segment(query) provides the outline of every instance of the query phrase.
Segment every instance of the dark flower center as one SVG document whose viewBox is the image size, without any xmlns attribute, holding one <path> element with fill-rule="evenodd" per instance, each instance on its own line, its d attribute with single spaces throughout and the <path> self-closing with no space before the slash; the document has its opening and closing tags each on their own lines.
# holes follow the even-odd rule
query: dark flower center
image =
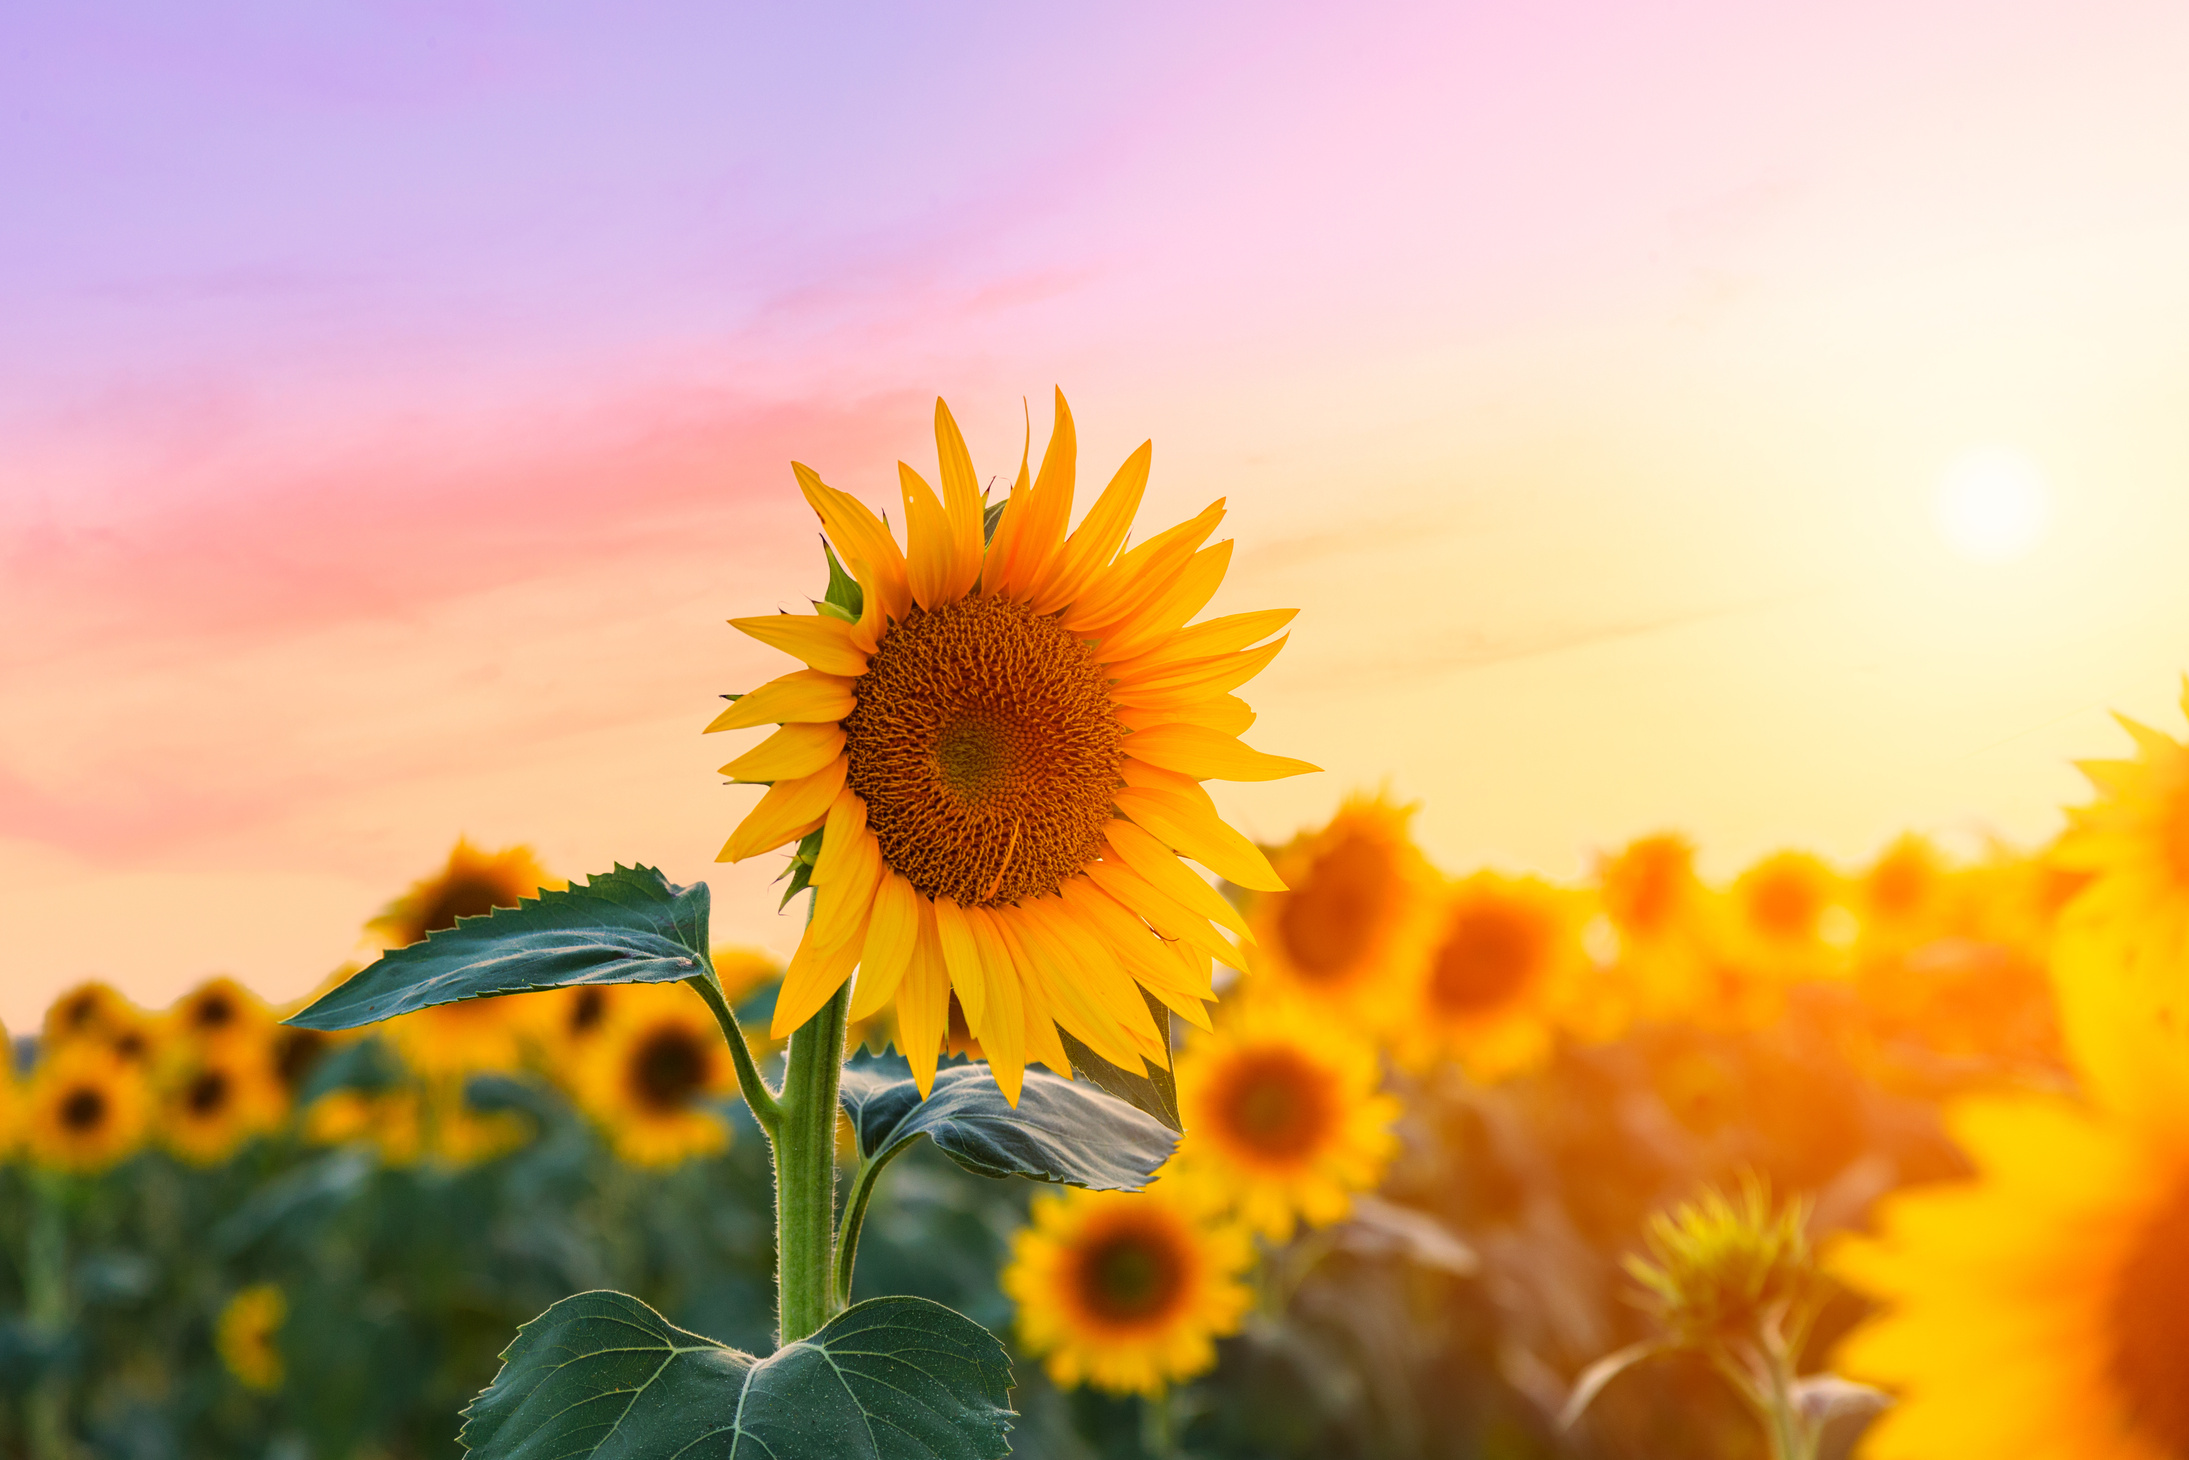
<svg viewBox="0 0 2189 1460">
<path fill-rule="evenodd" d="M 631 1056 L 630 1073 L 633 1087 L 641 1102 L 657 1112 L 671 1112 L 685 1108 L 705 1083 L 709 1072 L 708 1050 L 688 1031 L 680 1027 L 665 1027 L 649 1034 L 639 1041 Z"/>
<path fill-rule="evenodd" d="M 1522 991 L 1543 960 L 1550 931 L 1521 908 L 1492 900 L 1462 908 L 1450 923 L 1445 939 L 1435 956 L 1430 983 L 1430 1000 L 1437 1009 L 1449 1015 L 1468 1015 L 1496 1008 Z"/>
<path fill-rule="evenodd" d="M 72 1133 L 88 1134 L 105 1123 L 111 1105 L 105 1092 L 95 1087 L 81 1086 L 69 1091 L 59 1104 L 58 1114 L 61 1124 Z"/>
<path fill-rule="evenodd" d="M 1316 1150 L 1325 1142 L 1337 1117 L 1326 1073 L 1292 1049 L 1276 1048 L 1249 1051 L 1235 1058 L 1217 1091 L 1217 1102 L 1228 1138 L 1254 1153 L 1273 1160 L 1297 1159 Z"/>
<path fill-rule="evenodd" d="M 1101 1321 L 1122 1326 L 1146 1323 L 1166 1316 L 1184 1293 L 1186 1265 L 1174 1236 L 1151 1224 L 1135 1224 L 1101 1235 L 1077 1256 L 1076 1285 L 1083 1308 Z"/>
<path fill-rule="evenodd" d="M 232 1087 L 228 1074 L 219 1070 L 206 1070 L 198 1073 L 190 1082 L 185 1091 L 185 1105 L 195 1118 L 208 1119 L 220 1114 L 230 1102 Z"/>
<path fill-rule="evenodd" d="M 1284 899 L 1277 921 L 1290 962 L 1311 981 L 1333 981 L 1344 976 L 1365 949 L 1388 909 L 1395 870 L 1388 848 L 1378 839 L 1357 833 L 1345 837 L 1316 858 L 1305 879 Z"/>
</svg>

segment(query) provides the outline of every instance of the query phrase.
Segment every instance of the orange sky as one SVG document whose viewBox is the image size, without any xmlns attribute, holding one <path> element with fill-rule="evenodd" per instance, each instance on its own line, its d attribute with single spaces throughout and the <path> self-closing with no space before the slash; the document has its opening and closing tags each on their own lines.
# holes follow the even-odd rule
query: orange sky
<svg viewBox="0 0 2189 1460">
<path fill-rule="evenodd" d="M 620 57 L 511 23 L 411 90 L 263 88 L 254 112 L 203 123 L 206 169 L 270 117 L 352 149 L 363 180 L 307 210 L 241 175 L 125 255 L 65 243 L 159 200 L 115 181 L 165 117 L 69 114 L 83 166 L 44 178 L 45 229 L 0 240 L 41 288 L 0 370 L 16 387 L 0 417 L 0 608 L 19 629 L 0 653 L 0 1018 L 24 1029 L 59 986 L 100 975 L 155 1003 L 215 970 L 293 994 L 354 952 L 359 924 L 464 833 L 487 846 L 526 840 L 566 875 L 639 859 L 714 885 L 719 934 L 787 949 L 763 868 L 708 861 L 753 795 L 712 775 L 749 736 L 698 736 L 718 700 L 784 667 L 722 624 L 819 591 L 813 534 L 788 480 L 792 455 L 879 503 L 900 455 L 926 470 L 933 394 L 949 395 L 985 474 L 1015 469 L 1025 398 L 1068 390 L 1091 476 L 1155 438 L 1147 523 L 1229 497 L 1237 565 L 1214 609 L 1301 607 L 1292 646 L 1254 688 L 1257 746 L 1328 766 L 1325 776 L 1216 791 L 1247 830 L 1279 839 L 1364 784 L 1421 800 L 1420 832 L 1439 861 L 1578 871 L 1588 851 L 1667 825 L 1699 837 L 1713 871 L 1790 841 L 1856 860 L 1901 828 L 2040 839 L 2079 788 L 2068 758 L 2119 751 L 2107 706 L 2172 727 L 2189 626 L 2189 278 L 2186 23 L 2168 11 L 1860 7 L 1769 24 L 1722 6 L 1668 11 L 1661 31 L 1586 5 L 1500 22 L 1399 13 L 1372 35 L 1287 12 L 1242 50 L 1211 27 L 1178 31 L 1159 66 L 1041 32 L 951 61 L 965 96 L 909 123 L 880 95 L 820 139 L 714 131 L 666 102 L 658 126 L 687 150 L 646 166 L 547 146 L 528 118 L 589 115 L 688 37 L 660 18 Z M 1987 442 L 2025 452 L 2051 484 L 2052 528 L 2022 561 L 1978 565 L 1942 544 L 1929 514 L 1948 463 Z M 997 152 L 980 66 L 1073 56 L 1035 131 Z M 378 161 L 441 136 L 521 179 L 492 190 Z M 923 150 L 848 197 L 829 185 L 909 125 Z M 602 182 L 646 227 L 596 238 L 582 201 Z M 84 42 L 61 56 L 91 78 L 138 64 Z M 784 66 L 779 92 L 827 63 L 782 35 Z M 269 40 L 268 78 L 312 37 Z M 344 253 L 364 225 L 385 251 Z"/>
</svg>

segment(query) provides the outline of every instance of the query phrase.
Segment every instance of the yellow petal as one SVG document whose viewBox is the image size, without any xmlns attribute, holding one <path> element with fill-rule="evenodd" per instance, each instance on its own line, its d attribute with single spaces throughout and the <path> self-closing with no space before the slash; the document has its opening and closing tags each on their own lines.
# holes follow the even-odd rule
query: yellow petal
<svg viewBox="0 0 2189 1460">
<path fill-rule="evenodd" d="M 885 523 L 854 497 L 826 486 L 808 467 L 792 463 L 802 491 L 846 565 L 860 584 L 865 602 L 853 640 L 870 653 L 890 620 L 903 618 L 911 599 L 903 553 Z"/>
<path fill-rule="evenodd" d="M 918 933 L 918 894 L 904 878 L 885 869 L 877 887 L 850 1015 L 855 1021 L 871 1018 L 893 997 L 913 955 Z"/>
<path fill-rule="evenodd" d="M 1126 460 L 1077 529 L 1072 533 L 1048 567 L 1031 586 L 1032 605 L 1038 613 L 1050 613 L 1071 603 L 1101 569 L 1108 565 L 1125 538 L 1147 482 L 1153 442 L 1145 442 Z"/>
<path fill-rule="evenodd" d="M 1187 983 L 1187 968 L 1168 955 L 1166 944 L 1141 920 L 1085 876 L 1075 876 L 1061 884 L 1057 893 L 1080 921 L 1115 954 L 1133 979 L 1168 1004 L 1214 999 L 1213 985 Z"/>
<path fill-rule="evenodd" d="M 1113 695 L 1120 704 L 1153 705 L 1201 698 L 1235 689 L 1262 671 L 1288 643 L 1288 635 L 1253 649 L 1162 666 L 1150 672 L 1130 677 L 1121 669 L 1111 671 L 1117 677 Z"/>
<path fill-rule="evenodd" d="M 1014 967 L 1021 970 L 1021 988 L 1025 1011 L 1025 1058 L 1029 1063 L 1038 1062 L 1062 1077 L 1070 1078 L 1072 1067 L 1046 1000 L 1031 977 L 1024 973 L 1024 965 L 1014 956 Z"/>
<path fill-rule="evenodd" d="M 922 609 L 932 609 L 955 598 L 949 589 L 959 576 L 958 556 L 949 518 L 931 487 L 908 464 L 898 462 L 906 518 L 908 578 L 913 599 Z"/>
<path fill-rule="evenodd" d="M 1223 694 L 1210 699 L 1183 700 L 1152 707 L 1136 705 L 1114 707 L 1113 717 L 1129 729 L 1139 730 L 1170 723 L 1195 723 L 1227 735 L 1240 735 L 1252 727 L 1258 717 L 1245 702 L 1232 694 Z"/>
<path fill-rule="evenodd" d="M 1196 517 L 1152 537 L 1097 574 L 1084 591 L 1065 611 L 1059 621 L 1068 629 L 1091 636 L 1100 636 L 1140 611 L 1169 588 L 1226 513 L 1222 498 Z"/>
<path fill-rule="evenodd" d="M 1117 793 L 1114 802 L 1118 810 L 1174 850 L 1200 863 L 1237 885 L 1259 891 L 1288 891 L 1260 850 L 1220 819 L 1210 805 L 1199 804 L 1181 792 L 1129 787 Z"/>
<path fill-rule="evenodd" d="M 1067 960 L 1081 974 L 1078 986 L 1094 994 L 1100 1006 L 1141 1052 L 1161 1057 L 1164 1048 L 1152 1016 L 1134 981 L 1112 948 L 1104 941 L 1088 936 L 1089 930 L 1078 924 L 1060 896 L 1033 899 L 1020 905 L 1020 910 L 1046 929 Z"/>
<path fill-rule="evenodd" d="M 810 1020 L 852 975 L 863 947 L 863 938 L 856 936 L 834 947 L 822 948 L 816 942 L 811 924 L 786 970 L 778 993 L 770 1034 L 775 1039 L 784 1039 Z"/>
<path fill-rule="evenodd" d="M 1270 755 L 1250 748 L 1232 736 L 1197 725 L 1176 723 L 1136 731 L 1123 742 L 1126 755 L 1198 779 L 1218 779 L 1238 781 L 1266 781 L 1319 771 L 1320 767 L 1296 759 Z"/>
<path fill-rule="evenodd" d="M 1219 587 L 1228 569 L 1235 544 L 1228 539 L 1194 553 L 1181 570 L 1161 590 L 1106 629 L 1092 657 L 1102 663 L 1121 662 L 1137 656 L 1175 632 L 1205 607 Z"/>
<path fill-rule="evenodd" d="M 939 897 L 934 900 L 934 914 L 938 938 L 952 986 L 964 1011 L 969 1027 L 975 1026 L 980 1017 L 985 990 L 985 979 L 977 946 L 963 910 L 951 898 Z"/>
<path fill-rule="evenodd" d="M 823 948 L 837 948 L 845 939 L 859 936 L 871 909 L 872 895 L 882 869 L 878 841 L 863 830 L 849 840 L 848 855 L 838 864 L 836 879 L 815 888 L 812 920 L 807 931 L 808 940 L 818 940 Z"/>
<path fill-rule="evenodd" d="M 811 775 L 842 754 L 846 734 L 839 724 L 787 724 L 749 751 L 718 770 L 733 781 L 749 783 L 799 779 Z"/>
<path fill-rule="evenodd" d="M 844 784 L 847 764 L 841 757 L 814 775 L 799 780 L 776 782 L 730 836 L 717 860 L 735 862 L 776 849 L 821 827 L 824 816 Z"/>
<path fill-rule="evenodd" d="M 1245 919 L 1229 900 L 1183 864 L 1174 853 L 1146 831 L 1129 821 L 1114 821 L 1108 828 L 1108 850 L 1150 883 L 1192 911 L 1234 932 L 1241 940 L 1252 941 L 1252 935 Z"/>
<path fill-rule="evenodd" d="M 1038 475 L 1025 502 L 1022 520 L 1016 526 L 1001 581 L 1002 591 L 1016 598 L 1027 598 L 1045 578 L 1065 539 L 1074 495 L 1076 460 L 1076 438 L 1073 421 L 1063 394 L 1056 391 L 1055 423 Z M 1016 493 L 1004 519 L 1007 524 L 1020 507 Z"/>
<path fill-rule="evenodd" d="M 937 398 L 935 422 L 944 509 L 953 546 L 955 572 L 946 586 L 945 601 L 961 597 L 972 590 L 979 578 L 984 548 L 981 491 L 963 436 L 945 403 Z"/>
<path fill-rule="evenodd" d="M 784 675 L 739 698 L 706 727 L 706 734 L 767 724 L 839 722 L 856 708 L 851 679 L 807 669 Z"/>
<path fill-rule="evenodd" d="M 730 625 L 769 646 L 789 653 L 824 673 L 852 677 L 866 673 L 867 656 L 852 644 L 852 626 L 830 616 L 780 614 L 729 620 Z"/>
<path fill-rule="evenodd" d="M 980 1043 L 993 1073 L 1009 1104 L 1015 1108 L 1022 1088 L 1025 1059 L 1025 1009 L 1018 972 L 988 910 L 968 908 L 964 914 L 977 948 L 984 984 L 981 1015 L 977 1020 L 970 1005 L 966 1005 L 969 1029 Z"/>
<path fill-rule="evenodd" d="M 948 1020 L 949 980 L 936 936 L 932 908 L 922 898 L 920 928 L 914 952 L 897 992 L 897 1039 L 900 1052 L 907 1058 L 923 1099 L 930 1093 Z"/>
<path fill-rule="evenodd" d="M 1000 925 L 1010 933 L 1019 949 L 1029 956 L 1021 966 L 1029 970 L 1056 1022 L 1103 1059 L 1130 1070 L 1138 1056 L 1133 1041 L 1093 990 L 1069 948 L 1032 909 L 1033 902 L 996 910 Z"/>
<path fill-rule="evenodd" d="M 1298 614 L 1296 609 L 1275 609 L 1228 615 L 1182 629 L 1159 646 L 1134 659 L 1113 665 L 1111 676 L 1122 679 L 1137 679 L 1173 664 L 1230 653 L 1257 643 L 1286 626 Z"/>
<path fill-rule="evenodd" d="M 1209 922 L 1153 885 L 1123 864 L 1099 861 L 1085 866 L 1084 875 L 1130 912 L 1146 921 L 1163 939 L 1187 943 L 1212 958 L 1245 972 L 1243 956 L 1214 931 Z"/>
<path fill-rule="evenodd" d="M 847 784 L 830 806 L 824 826 L 822 843 L 809 881 L 817 887 L 837 880 L 851 855 L 853 840 L 866 832 L 866 804 Z"/>
</svg>

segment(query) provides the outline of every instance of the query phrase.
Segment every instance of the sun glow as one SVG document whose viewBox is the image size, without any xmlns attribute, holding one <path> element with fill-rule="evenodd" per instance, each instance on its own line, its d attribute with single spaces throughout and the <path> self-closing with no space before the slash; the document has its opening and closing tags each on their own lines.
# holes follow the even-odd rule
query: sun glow
<svg viewBox="0 0 2189 1460">
<path fill-rule="evenodd" d="M 1933 503 L 1934 519 L 1943 541 L 1955 554 L 1977 562 L 2003 564 L 2019 560 L 2034 550 L 2050 523 L 2052 496 L 2040 468 L 2026 455 L 2010 448 L 1988 447 L 1962 453 L 1946 470 Z"/>
</svg>

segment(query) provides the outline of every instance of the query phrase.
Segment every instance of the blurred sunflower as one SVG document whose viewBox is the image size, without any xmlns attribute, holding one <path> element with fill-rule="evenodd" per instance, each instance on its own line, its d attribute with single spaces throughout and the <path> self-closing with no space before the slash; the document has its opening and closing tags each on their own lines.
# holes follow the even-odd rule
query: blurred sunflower
<svg viewBox="0 0 2189 1460">
<path fill-rule="evenodd" d="M 392 949 L 411 945 L 433 933 L 454 928 L 459 918 L 482 916 L 497 908 L 514 908 L 543 888 L 564 885 L 546 873 L 528 847 L 518 846 L 487 854 L 460 837 L 442 871 L 419 881 L 366 926 Z M 505 1071 L 521 1065 L 530 1020 L 521 995 L 518 999 L 484 998 L 434 1006 L 387 1021 L 382 1030 L 411 1066 L 429 1078 L 479 1071 Z"/>
<path fill-rule="evenodd" d="M 423 1093 L 411 1085 L 370 1092 L 350 1088 L 333 1091 L 314 1101 L 305 1111 L 302 1129 L 307 1140 L 324 1145 L 370 1144 L 384 1165 L 401 1168 L 416 1163 L 426 1146 Z"/>
<path fill-rule="evenodd" d="M 226 1162 L 250 1137 L 278 1128 L 287 1113 L 287 1093 L 266 1060 L 264 1048 L 231 1043 L 204 1051 L 181 1068 L 163 1093 L 159 1114 L 160 1134 L 170 1150 L 193 1165 L 210 1166 Z"/>
<path fill-rule="evenodd" d="M 1243 1277 L 1253 1262 L 1252 1242 L 1242 1228 L 1211 1217 L 1208 1206 L 1187 1188 L 1166 1180 L 1140 1193 L 1073 1190 L 1034 1198 L 1030 1223 L 1014 1237 L 1012 1260 L 999 1277 L 1001 1289 L 1018 1304 L 1017 1330 L 1020 1345 L 1030 1356 L 1045 1357 L 1048 1376 L 1060 1386 L 1092 1385 L 1114 1393 L 1156 1394 L 1213 1366 L 1215 1338 L 1236 1332 L 1253 1299 Z"/>
<path fill-rule="evenodd" d="M 1535 878 L 1481 872 L 1451 884 L 1443 899 L 1438 927 L 1418 983 L 1418 999 L 1395 1040 L 1402 1060 L 1418 1070 L 1441 1058 L 1455 1058 L 1478 1080 L 1500 1080 L 1547 1056 L 1566 1005 L 1576 998 L 1578 980 L 1586 965 L 1579 938 L 1580 906 L 1573 893 Z"/>
<path fill-rule="evenodd" d="M 85 1041 L 57 1046 L 44 1053 L 32 1077 L 27 1095 L 26 1130 L 29 1153 L 41 1165 L 88 1174 L 107 1169 L 141 1148 L 146 1135 L 151 1102 L 143 1069 L 102 1043 Z"/>
<path fill-rule="evenodd" d="M 851 1017 L 867 1019 L 894 998 L 898 1036 L 923 1091 L 931 1085 L 953 991 L 1007 1096 L 1015 1100 L 1027 1060 L 1068 1068 L 1059 1027 L 1126 1070 L 1166 1065 L 1169 1049 L 1141 991 L 1205 1028 L 1213 959 L 1241 960 L 1219 928 L 1244 936 L 1245 922 L 1180 856 L 1254 890 L 1284 890 L 1262 853 L 1219 818 L 1202 780 L 1268 780 L 1314 769 L 1241 744 L 1254 715 L 1232 692 L 1275 657 L 1291 610 L 1236 614 L 1187 627 L 1221 585 L 1232 544 L 1202 545 L 1223 517 L 1222 503 L 1121 553 L 1147 479 L 1150 447 L 1135 451 L 1076 529 L 1067 534 L 1077 469 L 1073 425 L 1062 395 L 1038 480 L 1025 463 L 989 534 L 977 478 L 958 427 L 940 400 L 935 411 L 942 494 L 900 462 L 907 547 L 866 507 L 794 463 L 799 484 L 856 584 L 856 608 L 828 602 L 815 614 L 733 619 L 733 626 L 809 665 L 744 696 L 707 728 L 783 727 L 722 769 L 729 779 L 771 787 L 723 847 L 722 860 L 738 861 L 820 832 L 811 921 L 785 975 L 772 1030 L 779 1039 L 804 1023 L 863 965 Z"/>
<path fill-rule="evenodd" d="M 1885 1308 L 1841 1346 L 1835 1366 L 1851 1376 L 1894 1387 L 1902 1397 L 1866 1440 L 1864 1454 L 1876 1460 L 1915 1460 L 1944 1455 L 2043 1456 L 2071 1460 L 2178 1460 L 2189 1453 L 2189 1049 L 2163 1033 L 2118 980 L 2090 978 L 2063 989 L 2088 1100 L 2043 1096 L 1974 1099 L 1953 1110 L 1949 1125 L 1978 1170 L 1974 1181 L 1910 1190 L 1885 1199 L 1874 1239 L 1847 1241 L 1830 1255 L 1837 1274 Z"/>
<path fill-rule="evenodd" d="M 1859 950 L 1864 959 L 1902 951 L 1953 931 L 1958 901 L 1955 878 L 1939 848 L 1926 837 L 1910 832 L 1894 840 L 1853 883 L 1853 909 L 1861 928 Z"/>
<path fill-rule="evenodd" d="M 15 1053 L 13 1043 L 4 1025 L 0 1025 L 0 1161 L 14 1154 L 22 1136 L 23 1100 L 15 1068 Z"/>
<path fill-rule="evenodd" d="M 611 1021 L 589 1045 L 572 1074 L 577 1100 L 608 1137 L 619 1157 L 635 1166 L 666 1167 L 726 1149 L 732 1132 L 715 1099 L 734 1088 L 735 1068 L 716 1021 L 697 993 L 682 984 L 625 986 Z"/>
<path fill-rule="evenodd" d="M 1708 907 L 1707 892 L 1694 870 L 1694 847 L 1685 837 L 1664 832 L 1638 838 L 1616 854 L 1597 858 L 1595 882 L 1604 913 L 1618 939 L 1617 963 L 1639 1015 L 1667 1020 L 1687 1014 L 1701 995 L 1703 983 L 1703 934 Z"/>
<path fill-rule="evenodd" d="M 77 1042 L 103 1045 L 130 1063 L 148 1065 L 157 1051 L 158 1022 L 109 985 L 95 980 L 72 988 L 49 1005 L 44 1021 L 42 1045 L 50 1049 Z"/>
<path fill-rule="evenodd" d="M 1291 890 L 1257 897 L 1249 921 L 1256 940 L 1254 988 L 1272 987 L 1363 1028 L 1383 1028 L 1402 1007 L 1406 980 L 1423 955 L 1436 901 L 1436 876 L 1410 838 L 1408 824 L 1416 807 L 1398 806 L 1382 796 L 1351 795 L 1325 827 L 1301 835 L 1274 856 L 1272 865 Z"/>
<path fill-rule="evenodd" d="M 287 1316 L 287 1303 L 281 1288 L 271 1283 L 260 1283 L 241 1289 L 224 1305 L 215 1323 L 215 1345 L 225 1367 L 246 1388 L 260 1392 L 272 1392 L 281 1386 L 286 1368 L 277 1343 Z"/>
<path fill-rule="evenodd" d="M 337 1034 L 281 1024 L 270 1033 L 267 1046 L 269 1066 L 289 1098 L 294 1099 L 320 1061 L 341 1040 Z"/>
<path fill-rule="evenodd" d="M 1317 1227 L 1341 1220 L 1350 1208 L 1352 1193 L 1374 1188 L 1397 1144 L 1391 1128 L 1399 1112 L 1398 1101 L 1378 1092 L 1379 1072 L 1376 1050 L 1363 1038 L 1338 1032 L 1295 1007 L 1256 1005 L 1190 1045 L 1176 1067 L 1180 1107 L 1188 1132 L 1169 1168 L 1181 1179 L 1203 1179 L 1252 1230 L 1279 1242 L 1289 1239 L 1300 1220 Z"/>
<path fill-rule="evenodd" d="M 2100 940 L 2120 964 L 2122 974 L 2180 1013 L 2189 1003 L 2189 745 L 2125 717 L 2115 716 L 2136 742 L 2134 759 L 2085 761 L 2079 766 L 2099 794 L 2090 805 L 2069 809 L 2070 825 L 2054 849 L 2053 864 L 2068 875 L 2087 880 L 2067 912 L 2075 936 Z M 2183 706 L 2189 713 L 2189 677 L 2184 680 Z"/>
<path fill-rule="evenodd" d="M 274 1013 L 264 1002 L 230 977 L 215 977 L 201 985 L 175 1004 L 169 1015 L 169 1026 L 177 1036 L 202 1046 L 224 1046 L 234 1044 L 262 1045 L 275 1025 Z"/>
<path fill-rule="evenodd" d="M 1740 874 L 1726 894 L 1731 955 L 1762 973 L 1785 980 L 1830 977 L 1845 971 L 1847 949 L 1855 929 L 1843 902 L 1845 890 L 1840 876 L 1813 854 L 1787 850 L 1767 855 Z"/>
</svg>

